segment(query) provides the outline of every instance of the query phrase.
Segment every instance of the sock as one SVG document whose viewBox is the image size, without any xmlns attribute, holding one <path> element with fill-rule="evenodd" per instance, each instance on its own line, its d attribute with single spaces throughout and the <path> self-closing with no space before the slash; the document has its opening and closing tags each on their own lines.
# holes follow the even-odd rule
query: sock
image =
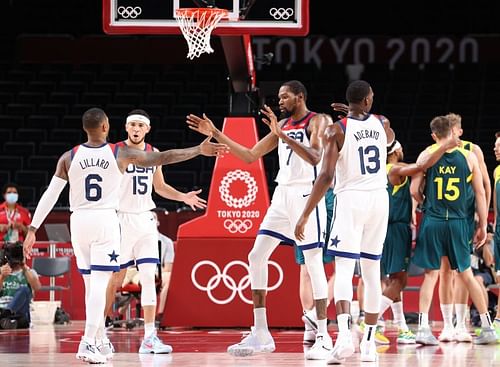
<svg viewBox="0 0 500 367">
<path fill-rule="evenodd" d="M 465 324 L 465 320 L 467 309 L 467 304 L 455 304 L 456 322 L 456 328 L 460 329 L 464 329 L 466 328 Z"/>
<path fill-rule="evenodd" d="M 318 333 L 327 334 L 327 319 L 322 319 L 324 320 L 319 320 L 317 321 L 318 327 Z"/>
<path fill-rule="evenodd" d="M 266 313 L 266 308 L 264 307 L 260 307 L 262 308 L 254 308 L 254 325 L 256 329 L 263 329 L 267 330 L 268 329 Z"/>
<path fill-rule="evenodd" d="M 394 323 L 398 325 L 399 329 L 405 332 L 409 330 L 409 329 L 406 323 L 405 316 L 403 310 L 403 305 L 402 301 L 398 301 L 400 302 L 395 302 L 391 304 L 391 308 L 393 313 L 394 319 Z"/>
<path fill-rule="evenodd" d="M 365 326 L 363 338 L 363 342 L 375 342 L 376 325 L 371 325 L 365 324 Z"/>
<path fill-rule="evenodd" d="M 337 315 L 337 320 L 338 324 L 339 334 L 345 335 L 349 335 L 350 337 L 350 315 L 346 313 L 342 314 Z"/>
<path fill-rule="evenodd" d="M 382 317 L 386 310 L 393 304 L 393 300 L 383 295 L 382 296 L 380 306 L 379 318 Z"/>
<path fill-rule="evenodd" d="M 492 328 L 492 324 L 490 316 L 488 312 L 485 313 L 480 315 L 481 323 L 482 328 Z"/>
<path fill-rule="evenodd" d="M 144 326 L 144 339 L 146 339 L 153 335 L 155 331 L 155 326 L 154 322 L 152 323 L 145 323 Z"/>
<path fill-rule="evenodd" d="M 440 304 L 440 306 L 443 318 L 444 325 L 444 329 L 451 328 L 453 328 L 453 304 Z"/>
<path fill-rule="evenodd" d="M 429 328 L 428 315 L 428 313 L 419 313 L 419 328 Z"/>
</svg>

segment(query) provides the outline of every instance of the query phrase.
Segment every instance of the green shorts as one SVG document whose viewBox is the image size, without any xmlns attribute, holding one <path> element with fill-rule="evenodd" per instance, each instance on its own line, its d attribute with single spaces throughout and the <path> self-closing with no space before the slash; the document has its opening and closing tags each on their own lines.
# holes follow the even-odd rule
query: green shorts
<svg viewBox="0 0 500 367">
<path fill-rule="evenodd" d="M 331 224 L 333 216 L 333 212 L 334 202 L 335 196 L 332 188 L 329 188 L 325 195 L 325 201 L 327 220 L 326 224 L 325 237 L 325 246 L 323 249 L 323 261 L 326 265 L 326 263 L 330 263 L 334 260 L 334 256 L 325 254 L 326 252 L 329 240 L 331 228 Z M 302 251 L 299 247 L 295 245 L 295 259 L 297 264 L 301 265 L 305 264 L 304 256 Z"/>
<path fill-rule="evenodd" d="M 470 247 L 469 238 L 470 228 L 468 219 L 454 219 L 446 220 L 438 218 L 424 217 L 418 233 L 415 251 L 412 261 L 417 265 L 425 269 L 440 269 L 441 257 L 447 256 L 449 260 L 451 268 L 462 272 L 470 267 Z"/>
<path fill-rule="evenodd" d="M 403 271 L 406 272 L 408 269 L 411 253 L 412 236 L 411 232 L 410 223 L 397 222 L 395 223 L 389 223 L 381 260 L 381 270 L 382 274 L 392 274 Z"/>
<path fill-rule="evenodd" d="M 495 266 L 495 270 L 500 270 L 500 223 L 497 223 L 496 226 L 494 236 L 494 248 Z M 497 218 L 497 222 L 498 220 L 499 222 L 500 218 Z"/>
</svg>

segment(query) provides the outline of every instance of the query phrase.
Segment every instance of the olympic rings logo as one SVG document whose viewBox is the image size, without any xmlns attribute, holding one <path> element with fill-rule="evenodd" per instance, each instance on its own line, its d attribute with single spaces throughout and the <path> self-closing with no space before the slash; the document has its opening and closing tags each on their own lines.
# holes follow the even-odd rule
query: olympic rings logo
<svg viewBox="0 0 500 367">
<path fill-rule="evenodd" d="M 287 20 L 293 16 L 295 11 L 291 8 L 276 8 L 274 7 L 269 10 L 269 14 L 276 20 Z"/>
<path fill-rule="evenodd" d="M 251 220 L 247 219 L 243 220 L 237 219 L 236 220 L 226 219 L 223 224 L 225 229 L 229 231 L 231 234 L 238 233 L 245 233 L 252 228 L 253 224 Z"/>
<path fill-rule="evenodd" d="M 134 19 L 138 17 L 142 12 L 142 8 L 138 6 L 134 7 L 130 6 L 125 7 L 123 6 L 119 6 L 117 10 L 118 14 L 123 18 L 127 19 L 130 18 Z"/>
<path fill-rule="evenodd" d="M 199 261 L 192 269 L 191 276 L 192 283 L 198 290 L 206 292 L 210 300 L 215 304 L 224 305 L 232 302 L 237 294 L 243 303 L 253 304 L 252 300 L 247 298 L 242 292 L 250 286 L 249 265 L 242 261 L 236 260 L 230 262 L 221 270 L 215 262 L 208 260 Z M 209 278 L 205 286 L 201 285 L 196 278 L 196 273 L 201 266 L 210 266 L 215 270 L 215 274 Z M 276 290 L 283 283 L 283 271 L 279 264 L 274 261 L 269 261 L 268 264 L 276 268 L 279 277 L 276 283 L 272 286 L 268 287 L 268 291 Z M 237 283 L 235 279 L 228 274 L 228 271 L 234 266 L 240 266 L 244 268 L 247 273 Z M 212 292 L 222 283 L 227 288 L 232 292 L 226 299 L 219 299 L 214 296 Z"/>
<path fill-rule="evenodd" d="M 225 202 L 227 206 L 237 208 L 241 208 L 250 206 L 256 199 L 256 195 L 258 191 L 258 187 L 255 179 L 249 172 L 238 169 L 239 170 L 230 171 L 224 176 L 220 183 L 219 190 L 221 200 Z M 244 182 L 247 186 L 247 191 L 246 195 L 242 198 L 236 198 L 232 196 L 229 190 L 231 184 L 236 180 L 240 180 Z"/>
</svg>

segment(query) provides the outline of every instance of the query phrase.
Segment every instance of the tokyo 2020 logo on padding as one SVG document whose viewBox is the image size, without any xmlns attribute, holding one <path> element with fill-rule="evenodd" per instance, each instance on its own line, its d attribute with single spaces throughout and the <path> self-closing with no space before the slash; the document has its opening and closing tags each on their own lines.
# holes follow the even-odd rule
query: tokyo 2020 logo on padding
<svg viewBox="0 0 500 367">
<path fill-rule="evenodd" d="M 247 298 L 242 291 L 250 287 L 249 264 L 239 260 L 234 260 L 230 262 L 221 270 L 219 266 L 214 262 L 209 260 L 203 260 L 193 266 L 191 274 L 191 279 L 194 286 L 201 291 L 206 292 L 208 297 L 213 303 L 221 305 L 229 304 L 238 295 L 240 300 L 248 304 L 252 304 L 252 300 Z M 274 285 L 268 287 L 268 291 L 276 290 L 283 283 L 283 271 L 280 265 L 274 261 L 269 261 L 268 264 L 276 269 L 278 273 L 278 278 Z M 206 281 L 200 283 L 197 278 L 197 272 L 200 268 L 206 266 L 213 268 L 215 273 Z M 238 280 L 229 275 L 228 273 L 231 268 L 239 266 L 243 267 L 245 275 Z M 219 287 L 224 287 L 230 291 L 230 294 L 225 298 L 219 299 L 212 293 Z"/>
<path fill-rule="evenodd" d="M 256 199 L 258 188 L 256 180 L 249 172 L 238 169 L 236 170 L 227 172 L 220 182 L 219 191 L 221 200 L 229 207 L 239 209 L 250 206 Z M 241 198 L 234 197 L 231 193 L 230 187 L 232 183 L 239 180 L 243 182 L 247 187 L 247 193 Z"/>
</svg>

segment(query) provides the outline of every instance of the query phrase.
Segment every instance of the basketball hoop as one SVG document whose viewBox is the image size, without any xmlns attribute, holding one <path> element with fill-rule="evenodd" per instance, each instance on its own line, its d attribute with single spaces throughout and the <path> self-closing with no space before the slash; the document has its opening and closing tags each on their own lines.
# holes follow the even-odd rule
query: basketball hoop
<svg viewBox="0 0 500 367">
<path fill-rule="evenodd" d="M 199 56 L 203 53 L 210 53 L 214 52 L 210 44 L 210 37 L 213 30 L 221 19 L 228 16 L 228 10 L 216 8 L 180 8 L 176 10 L 175 17 L 188 44 L 189 51 L 188 52 L 187 58 L 192 59 Z"/>
</svg>

